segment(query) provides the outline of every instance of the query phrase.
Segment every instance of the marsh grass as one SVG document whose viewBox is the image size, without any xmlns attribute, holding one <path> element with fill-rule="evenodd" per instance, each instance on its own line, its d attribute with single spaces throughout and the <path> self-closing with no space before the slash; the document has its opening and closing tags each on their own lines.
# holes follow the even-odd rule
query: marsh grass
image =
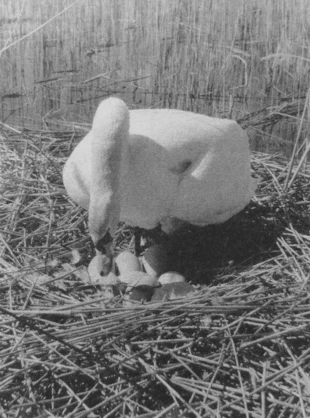
<svg viewBox="0 0 310 418">
<path fill-rule="evenodd" d="M 261 131 L 250 131 L 254 148 L 262 152 L 279 151 L 291 155 L 297 117 L 301 117 L 299 108 L 291 115 L 289 108 L 305 99 L 309 83 L 310 6 L 307 0 L 236 0 L 230 1 L 192 0 L 152 1 L 136 0 L 88 0 L 71 1 L 34 0 L 26 3 L 19 0 L 11 3 L 1 1 L 0 78 L 5 81 L 1 87 L 1 121 L 33 129 L 45 127 L 52 130 L 73 129 L 69 121 L 84 123 L 90 120 L 99 101 L 110 95 L 120 95 L 132 107 L 173 107 L 213 115 L 238 119 L 257 111 L 264 111 L 267 116 L 282 106 L 287 117 Z"/>
<path fill-rule="evenodd" d="M 308 165 L 290 161 L 280 155 L 253 153 L 253 173 L 260 181 L 256 196 L 245 210 L 222 225 L 183 232 L 177 239 L 182 271 L 197 288 L 193 297 L 152 305 L 124 306 L 122 295 L 114 296 L 106 289 L 89 281 L 86 269 L 92 250 L 87 230 L 86 213 L 74 205 L 66 195 L 61 180 L 62 165 L 81 134 L 73 131 L 55 134 L 48 131 L 19 132 L 16 128 L 2 125 L 1 138 L 2 172 L 0 211 L 1 215 L 0 342 L 0 406 L 3 417 L 27 416 L 32 417 L 62 416 L 67 417 L 270 417 L 308 417 L 310 413 L 309 392 L 310 337 L 309 330 L 310 298 L 308 281 L 310 261 L 309 240 L 310 173 Z M 131 238 L 131 229 L 121 226 L 116 242 L 118 249 L 129 247 Z M 265 116 L 256 114 L 246 120 L 249 129 L 266 122 Z M 71 248 L 79 249 L 81 257 L 79 268 L 71 264 Z M 306 124 L 307 104 L 303 102 L 305 111 L 298 122 L 300 126 Z"/>
</svg>

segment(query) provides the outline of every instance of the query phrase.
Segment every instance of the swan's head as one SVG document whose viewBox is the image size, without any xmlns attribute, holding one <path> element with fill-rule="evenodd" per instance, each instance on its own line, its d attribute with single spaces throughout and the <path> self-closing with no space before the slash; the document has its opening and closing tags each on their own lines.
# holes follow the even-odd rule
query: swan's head
<svg viewBox="0 0 310 418">
<path fill-rule="evenodd" d="M 111 195 L 108 193 L 103 193 L 92 200 L 89 209 L 89 228 L 91 237 L 95 247 L 98 260 L 98 271 L 100 274 L 107 275 L 111 271 L 112 265 L 112 260 L 114 253 L 113 238 L 116 232 L 120 218 L 120 203 L 117 192 L 113 192 Z"/>
<path fill-rule="evenodd" d="M 97 262 L 97 270 L 100 275 L 107 276 L 111 272 L 113 264 L 113 238 L 108 231 L 104 236 L 97 241 L 95 245 L 96 250 Z"/>
</svg>

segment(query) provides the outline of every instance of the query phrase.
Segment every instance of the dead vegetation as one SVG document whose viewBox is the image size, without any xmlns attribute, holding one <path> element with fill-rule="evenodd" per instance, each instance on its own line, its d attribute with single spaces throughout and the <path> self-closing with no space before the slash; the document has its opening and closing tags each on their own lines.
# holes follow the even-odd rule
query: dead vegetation
<svg viewBox="0 0 310 418">
<path fill-rule="evenodd" d="M 181 417 L 252 418 L 306 418 L 310 416 L 310 297 L 308 280 L 310 267 L 310 171 L 307 162 L 309 147 L 309 96 L 305 93 L 309 85 L 309 1 L 272 0 L 221 2 L 201 0 L 195 2 L 154 0 L 152 4 L 139 0 L 124 3 L 120 0 L 49 2 L 1 2 L 0 76 L 5 82 L 1 88 L 0 167 L 0 416 L 5 418 L 22 417 L 98 417 L 177 418 Z M 86 269 L 93 251 L 87 228 L 87 214 L 71 202 L 66 195 L 61 180 L 62 167 L 73 146 L 86 131 L 76 129 L 89 119 L 99 99 L 118 93 L 134 107 L 176 107 L 208 114 L 236 118 L 249 133 L 255 150 L 281 151 L 281 155 L 253 152 L 253 173 L 260 181 L 256 196 L 246 209 L 225 224 L 182 231 L 176 237 L 175 253 L 180 271 L 196 286 L 196 294 L 190 298 L 125 308 L 122 296 L 113 296 L 109 290 L 90 282 Z M 121 225 L 116 241 L 117 251 L 131 246 L 131 229 Z M 76 257 L 76 265 L 72 265 L 72 248 Z M 32 129 L 16 128 L 16 123 Z M 282 154 L 292 155 L 288 161 Z"/>
<path fill-rule="evenodd" d="M 310 5 L 307 0 L 244 0 L 224 1 L 202 0 L 149 0 L 108 0 L 56 0 L 13 1 L 0 0 L 1 35 L 0 40 L 0 79 L 5 80 L 1 87 L 0 119 L 7 123 L 29 128 L 70 129 L 69 121 L 83 123 L 90 121 L 99 100 L 118 93 L 132 107 L 170 107 L 240 120 L 247 113 L 263 111 L 267 115 L 272 114 L 272 119 L 264 122 L 274 136 L 278 136 L 278 141 L 264 141 L 265 136 L 256 135 L 256 151 L 286 151 L 290 156 L 291 130 L 284 113 L 300 116 L 298 106 L 309 85 L 309 25 Z M 275 113 L 269 109 L 279 110 L 281 123 L 274 124 Z"/>
<path fill-rule="evenodd" d="M 298 136 L 291 162 L 282 157 L 259 153 L 253 153 L 253 173 L 260 181 L 256 197 L 246 209 L 225 224 L 183 232 L 177 238 L 177 251 L 181 270 L 198 289 L 194 296 L 157 305 L 147 304 L 129 308 L 123 307 L 122 296 L 114 296 L 107 290 L 90 282 L 85 268 L 91 256 L 92 248 L 88 235 L 86 214 L 72 203 L 65 194 L 61 179 L 62 166 L 78 136 L 75 132 L 57 133 L 34 131 L 20 132 L 9 126 L 1 125 L 1 153 L 2 169 L 0 207 L 1 224 L 0 293 L 0 414 L 4 417 L 139 417 L 144 418 L 175 417 L 249 417 L 253 418 L 310 417 L 310 290 L 308 282 L 310 261 L 309 240 L 310 172 L 306 164 L 307 144 Z M 117 238 L 117 249 L 130 245 L 131 230 L 122 225 Z M 81 258 L 78 268 L 70 264 L 72 248 L 78 249 Z M 306 110 L 299 121 L 300 131 L 304 133 L 306 122 Z M 259 126 L 259 115 L 252 118 L 253 125 Z"/>
</svg>

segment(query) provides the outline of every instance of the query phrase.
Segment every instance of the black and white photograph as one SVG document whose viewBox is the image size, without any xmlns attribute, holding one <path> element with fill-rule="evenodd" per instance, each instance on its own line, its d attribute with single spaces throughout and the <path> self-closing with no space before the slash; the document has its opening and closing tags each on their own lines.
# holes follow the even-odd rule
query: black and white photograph
<svg viewBox="0 0 310 418">
<path fill-rule="evenodd" d="M 310 418 L 310 2 L 306 0 L 0 0 L 0 418 Z"/>
</svg>

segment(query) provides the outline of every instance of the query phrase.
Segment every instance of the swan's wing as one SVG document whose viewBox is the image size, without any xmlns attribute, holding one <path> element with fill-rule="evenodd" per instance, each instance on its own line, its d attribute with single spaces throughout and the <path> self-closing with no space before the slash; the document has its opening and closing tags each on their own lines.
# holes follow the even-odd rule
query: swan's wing
<svg viewBox="0 0 310 418">
<path fill-rule="evenodd" d="M 204 225 L 224 222 L 244 208 L 250 202 L 256 187 L 256 181 L 250 177 L 250 155 L 248 141 L 246 134 L 235 122 L 223 120 L 216 139 L 211 143 L 206 140 L 205 150 L 200 153 L 181 179 L 173 206 L 173 212 L 176 217 L 197 225 Z"/>
<path fill-rule="evenodd" d="M 143 110 L 130 112 L 130 125 L 131 139 L 138 133 L 154 143 L 142 151 L 137 148 L 141 158 L 135 161 L 139 166 L 139 160 L 147 163 L 140 171 L 140 175 L 136 183 L 139 190 L 144 190 L 140 197 L 147 204 L 147 200 L 156 202 L 151 207 L 156 209 L 149 216 L 155 219 L 173 217 L 199 225 L 222 222 L 228 219 L 243 208 L 250 201 L 255 189 L 255 183 L 250 175 L 250 155 L 247 135 L 236 122 L 229 120 L 214 118 L 196 114 L 174 110 Z"/>
</svg>

